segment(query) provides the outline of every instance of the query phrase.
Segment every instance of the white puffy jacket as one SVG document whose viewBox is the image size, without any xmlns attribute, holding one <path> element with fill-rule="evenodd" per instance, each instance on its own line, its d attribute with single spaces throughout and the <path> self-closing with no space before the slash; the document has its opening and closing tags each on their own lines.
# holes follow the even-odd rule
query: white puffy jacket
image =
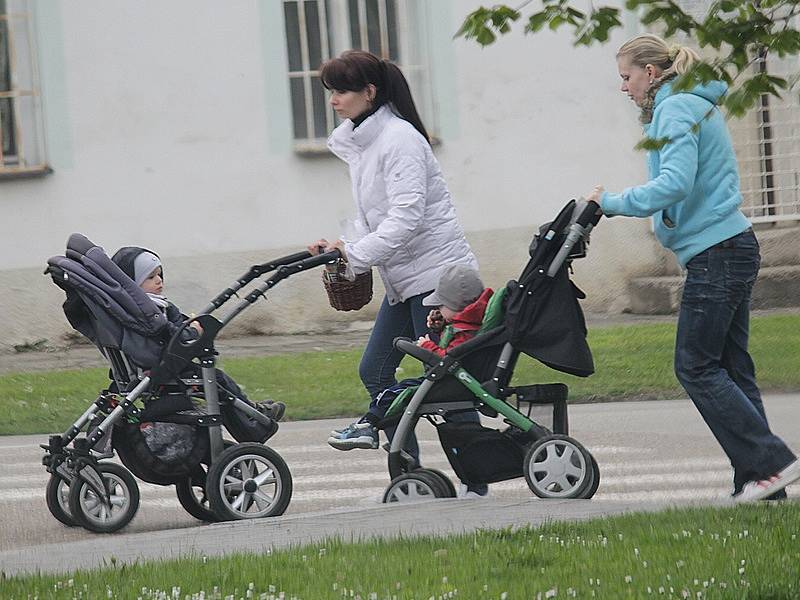
<svg viewBox="0 0 800 600">
<path fill-rule="evenodd" d="M 436 288 L 442 266 L 453 263 L 466 263 L 478 268 L 477 261 L 458 222 L 443 175 L 429 144 L 411 124 L 393 113 L 389 105 L 384 105 L 355 128 L 351 120 L 346 120 L 334 130 L 328 140 L 329 149 L 348 164 L 357 211 L 354 239 L 345 239 L 345 252 L 355 273 L 367 272 L 372 265 L 377 267 L 383 281 L 389 303 L 394 304 Z"/>
</svg>

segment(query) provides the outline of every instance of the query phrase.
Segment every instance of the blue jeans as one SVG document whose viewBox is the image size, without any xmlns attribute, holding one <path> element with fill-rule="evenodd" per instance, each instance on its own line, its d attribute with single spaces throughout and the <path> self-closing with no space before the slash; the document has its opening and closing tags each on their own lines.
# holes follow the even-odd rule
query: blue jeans
<svg viewBox="0 0 800 600">
<path fill-rule="evenodd" d="M 369 339 L 359 366 L 359 375 L 371 398 L 371 405 L 375 405 L 376 399 L 381 392 L 397 384 L 396 371 L 405 354 L 393 348 L 393 340 L 397 337 L 408 337 L 415 340 L 428 333 L 427 316 L 432 307 L 422 306 L 422 299 L 431 292 L 427 292 L 409 298 L 405 301 L 391 306 L 385 296 L 379 310 Z M 412 432 L 405 450 L 419 462 L 419 449 L 416 437 Z M 479 422 L 478 412 L 469 412 L 450 416 L 449 421 L 470 421 Z M 389 427 L 385 429 L 387 437 L 391 440 L 397 428 Z"/>
<path fill-rule="evenodd" d="M 756 280 L 760 264 L 759 245 L 751 229 L 699 253 L 686 264 L 687 271 L 677 328 L 674 372 L 731 462 L 734 470 L 734 493 L 738 493 L 746 482 L 765 478 L 776 473 L 793 461 L 795 456 L 782 440 L 773 434 L 769 427 L 756 381 L 754 364 L 748 351 L 750 302 L 752 288 Z"/>
</svg>

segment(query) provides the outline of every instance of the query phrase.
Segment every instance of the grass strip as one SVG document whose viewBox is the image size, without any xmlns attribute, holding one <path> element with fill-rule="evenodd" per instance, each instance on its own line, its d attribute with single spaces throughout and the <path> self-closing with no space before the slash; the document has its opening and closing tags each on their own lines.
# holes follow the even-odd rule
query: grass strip
<svg viewBox="0 0 800 600">
<path fill-rule="evenodd" d="M 445 599 L 650 598 L 745 598 L 776 599 L 800 597 L 800 503 L 786 502 L 728 508 L 674 509 L 659 513 L 640 513 L 581 522 L 554 522 L 540 527 L 477 532 L 441 538 L 432 537 L 344 542 L 341 538 L 280 551 L 215 558 L 204 557 L 121 566 L 110 556 L 106 568 L 63 576 L 31 576 L 0 579 L 0 595 L 7 600 L 95 598 L 114 599 L 287 599 L 359 598 L 363 600 Z"/>
<path fill-rule="evenodd" d="M 514 384 L 561 382 L 569 384 L 571 402 L 684 397 L 683 393 L 673 374 L 674 323 L 631 325 L 592 329 L 588 337 L 594 355 L 596 372 L 590 378 L 579 378 L 554 371 L 527 357 L 521 357 L 515 371 Z M 287 403 L 286 421 L 360 415 L 369 403 L 357 373 L 361 350 L 345 351 L 323 351 L 254 358 L 227 358 L 220 363 L 254 400 L 270 397 Z M 63 431 L 79 416 L 107 383 L 107 369 L 14 373 L 0 376 L 0 435 L 40 433 Z M 758 380 L 764 390 L 798 390 L 800 384 L 800 315 L 774 315 L 752 319 L 751 352 L 757 367 Z M 401 366 L 398 379 L 421 375 L 420 364 L 408 357 Z"/>
</svg>

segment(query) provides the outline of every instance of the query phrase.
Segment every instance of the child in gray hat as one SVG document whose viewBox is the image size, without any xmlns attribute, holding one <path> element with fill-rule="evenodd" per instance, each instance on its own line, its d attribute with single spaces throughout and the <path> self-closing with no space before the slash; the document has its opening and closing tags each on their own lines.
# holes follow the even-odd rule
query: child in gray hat
<svg viewBox="0 0 800 600">
<path fill-rule="evenodd" d="M 476 269 L 464 264 L 452 264 L 443 268 L 436 290 L 422 300 L 423 305 L 435 307 L 428 315 L 428 326 L 433 334 L 438 334 L 438 342 L 431 339 L 430 334 L 419 338 L 416 345 L 442 356 L 455 347 L 473 338 L 480 329 L 489 300 L 494 292 L 491 288 L 485 288 Z M 368 412 L 360 419 L 341 431 L 333 431 L 327 442 L 338 450 L 363 449 L 377 449 L 379 445 L 378 425 L 396 396 L 406 388 L 421 384 L 423 377 L 403 380 L 385 390 L 371 402 Z"/>
</svg>

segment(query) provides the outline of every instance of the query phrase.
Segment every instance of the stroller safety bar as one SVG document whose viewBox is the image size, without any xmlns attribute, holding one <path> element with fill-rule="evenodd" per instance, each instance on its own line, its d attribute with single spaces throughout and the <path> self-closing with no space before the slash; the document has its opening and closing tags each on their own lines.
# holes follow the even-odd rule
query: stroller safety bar
<svg viewBox="0 0 800 600">
<path fill-rule="evenodd" d="M 436 366 L 441 361 L 440 357 L 436 354 L 417 345 L 415 342 L 408 338 L 399 337 L 394 339 L 394 347 L 398 350 L 413 357 L 430 366 Z"/>
</svg>

